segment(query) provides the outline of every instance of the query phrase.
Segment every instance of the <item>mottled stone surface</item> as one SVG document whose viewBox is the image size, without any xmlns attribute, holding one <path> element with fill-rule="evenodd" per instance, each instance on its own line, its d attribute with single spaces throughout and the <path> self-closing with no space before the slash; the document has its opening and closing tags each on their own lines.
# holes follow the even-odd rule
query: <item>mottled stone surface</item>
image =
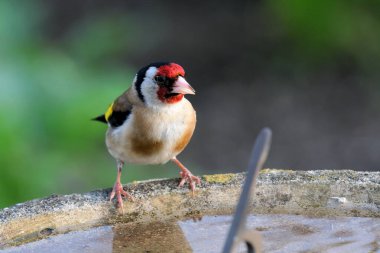
<svg viewBox="0 0 380 253">
<path fill-rule="evenodd" d="M 187 218 L 196 218 L 206 215 L 231 214 L 235 207 L 244 179 L 244 174 L 205 175 L 202 179 L 202 183 L 193 197 L 187 188 L 177 188 L 178 179 L 153 180 L 133 183 L 126 185 L 127 190 L 136 198 L 135 202 L 124 201 L 124 214 L 111 203 L 107 199 L 111 189 L 97 190 L 83 194 L 61 195 L 53 195 L 46 198 L 33 200 L 0 210 L 0 248 L 11 245 L 15 245 L 57 234 L 101 225 L 134 222 L 150 222 L 170 220 L 181 220 Z M 258 181 L 252 208 L 252 212 L 264 214 L 272 213 L 293 214 L 300 214 L 314 216 L 347 216 L 380 217 L 380 172 L 360 172 L 345 170 L 326 170 L 304 171 L 280 170 L 265 169 L 261 171 Z"/>
</svg>

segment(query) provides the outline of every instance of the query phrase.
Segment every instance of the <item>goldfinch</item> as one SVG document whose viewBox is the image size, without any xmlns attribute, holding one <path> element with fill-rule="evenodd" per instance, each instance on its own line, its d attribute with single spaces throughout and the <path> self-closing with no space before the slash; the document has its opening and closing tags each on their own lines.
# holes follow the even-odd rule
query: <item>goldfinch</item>
<svg viewBox="0 0 380 253">
<path fill-rule="evenodd" d="M 106 135 L 106 145 L 110 154 L 117 160 L 117 177 L 110 196 L 110 202 L 116 196 L 119 206 L 123 208 L 122 196 L 126 197 L 133 201 L 133 197 L 128 192 L 124 191 L 120 181 L 121 173 L 124 163 L 139 164 L 162 164 L 172 161 L 180 168 L 180 174 L 181 178 L 179 186 L 183 186 L 187 181 L 192 192 L 194 193 L 195 185 L 200 183 L 200 179 L 192 174 L 176 157 L 182 152 L 189 142 L 193 134 L 196 123 L 196 113 L 191 104 L 183 95 L 188 94 L 195 94 L 194 90 L 185 79 L 185 71 L 179 64 L 167 62 L 151 63 L 139 70 L 134 79 L 132 86 L 114 101 L 104 114 L 94 119 L 105 123 L 109 126 Z"/>
</svg>

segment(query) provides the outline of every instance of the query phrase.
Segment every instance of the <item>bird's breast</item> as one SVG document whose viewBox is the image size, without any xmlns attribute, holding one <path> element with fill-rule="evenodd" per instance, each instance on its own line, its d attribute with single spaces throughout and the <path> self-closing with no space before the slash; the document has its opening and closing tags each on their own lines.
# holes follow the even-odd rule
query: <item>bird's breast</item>
<svg viewBox="0 0 380 253">
<path fill-rule="evenodd" d="M 111 154 L 118 153 L 116 159 L 120 159 L 124 161 L 132 163 L 151 164 L 165 163 L 172 158 L 180 153 L 186 146 L 190 140 L 194 130 L 196 122 L 196 117 L 195 112 L 190 103 L 186 100 L 187 102 L 180 106 L 172 106 L 158 110 L 153 110 L 149 108 L 141 107 L 134 108 L 131 116 L 125 126 L 121 126 L 119 131 L 115 130 L 111 138 L 107 134 L 107 139 L 116 139 L 116 141 L 108 141 L 116 144 L 111 147 L 107 144 Z M 117 149 L 117 153 L 111 151 Z"/>
</svg>

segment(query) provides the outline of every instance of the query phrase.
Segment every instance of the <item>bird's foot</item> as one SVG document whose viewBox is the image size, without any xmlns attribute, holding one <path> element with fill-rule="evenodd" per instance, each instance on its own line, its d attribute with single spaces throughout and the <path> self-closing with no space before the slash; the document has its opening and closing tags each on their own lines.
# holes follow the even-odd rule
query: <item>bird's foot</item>
<svg viewBox="0 0 380 253">
<path fill-rule="evenodd" d="M 120 182 L 116 182 L 114 185 L 113 189 L 110 195 L 110 202 L 116 196 L 119 207 L 121 207 L 121 208 L 123 212 L 123 203 L 122 196 L 127 197 L 129 200 L 134 201 L 134 200 L 133 196 L 124 190 L 122 185 Z"/>
<path fill-rule="evenodd" d="M 189 183 L 189 187 L 194 195 L 195 187 L 196 189 L 196 184 L 200 184 L 201 181 L 199 177 L 193 175 L 189 170 L 185 169 L 185 170 L 180 171 L 181 180 L 179 184 L 179 187 L 181 187 L 187 182 Z"/>
</svg>

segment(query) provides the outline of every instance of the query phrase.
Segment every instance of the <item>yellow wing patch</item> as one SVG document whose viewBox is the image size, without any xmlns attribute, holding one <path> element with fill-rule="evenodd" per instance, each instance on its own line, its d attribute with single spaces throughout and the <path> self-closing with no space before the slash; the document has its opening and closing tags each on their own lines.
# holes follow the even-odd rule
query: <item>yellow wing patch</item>
<svg viewBox="0 0 380 253">
<path fill-rule="evenodd" d="M 109 116 L 110 117 L 112 115 L 113 111 L 113 104 L 115 103 L 112 103 L 108 108 L 106 112 L 105 113 L 105 118 L 108 123 Z"/>
</svg>

